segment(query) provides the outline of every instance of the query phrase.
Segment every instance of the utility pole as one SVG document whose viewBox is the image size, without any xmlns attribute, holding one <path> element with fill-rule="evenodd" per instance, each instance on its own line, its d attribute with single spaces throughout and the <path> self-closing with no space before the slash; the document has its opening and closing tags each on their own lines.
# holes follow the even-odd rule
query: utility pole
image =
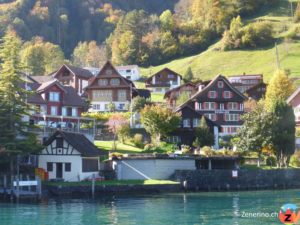
<svg viewBox="0 0 300 225">
<path fill-rule="evenodd" d="M 278 50 L 277 42 L 275 42 L 276 57 L 276 61 L 277 69 L 280 69 L 279 53 Z"/>
<path fill-rule="evenodd" d="M 293 21 L 294 14 L 293 11 L 293 2 L 292 1 L 290 2 L 291 8 L 291 20 Z"/>
</svg>

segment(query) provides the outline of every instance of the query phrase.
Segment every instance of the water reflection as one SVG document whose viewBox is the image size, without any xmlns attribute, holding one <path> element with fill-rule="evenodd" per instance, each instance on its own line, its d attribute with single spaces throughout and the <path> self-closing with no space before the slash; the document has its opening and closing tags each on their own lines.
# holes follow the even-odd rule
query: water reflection
<svg viewBox="0 0 300 225">
<path fill-rule="evenodd" d="M 288 203 L 293 203 L 300 206 L 299 190 L 292 190 L 290 191 L 268 191 L 260 192 L 220 193 L 185 193 L 173 194 L 151 195 L 109 196 L 96 199 L 52 199 L 44 201 L 39 204 L 26 204 L 22 203 L 18 204 L 0 203 L 0 224 L 11 225 L 30 225 L 34 224 L 41 225 L 68 225 L 113 224 L 132 225 L 149 224 L 153 225 L 168 224 L 224 224 L 247 225 L 254 224 L 258 225 L 263 224 L 279 224 L 277 218 L 242 218 L 241 214 L 244 212 L 263 212 L 270 213 L 279 211 L 281 205 Z"/>
</svg>

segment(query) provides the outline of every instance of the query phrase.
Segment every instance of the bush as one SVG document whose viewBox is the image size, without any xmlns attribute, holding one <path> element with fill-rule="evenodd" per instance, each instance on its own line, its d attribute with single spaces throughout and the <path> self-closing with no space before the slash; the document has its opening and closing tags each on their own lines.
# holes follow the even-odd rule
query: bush
<svg viewBox="0 0 300 225">
<path fill-rule="evenodd" d="M 152 144 L 146 144 L 144 147 L 144 151 L 149 151 L 154 148 L 154 145 Z"/>
<path fill-rule="evenodd" d="M 295 153 L 295 154 L 291 156 L 290 163 L 291 166 L 296 167 L 300 167 L 300 152 L 299 152 Z"/>
<path fill-rule="evenodd" d="M 143 135 L 141 134 L 135 134 L 133 138 L 133 142 L 136 147 L 140 148 L 144 148 L 143 137 Z"/>
<path fill-rule="evenodd" d="M 190 146 L 186 145 L 181 145 L 181 150 L 183 154 L 190 154 L 191 153 L 191 149 Z"/>
<path fill-rule="evenodd" d="M 216 155 L 215 151 L 213 150 L 208 146 L 203 146 L 205 147 L 202 147 L 201 151 L 204 152 L 205 155 L 207 156 L 211 156 Z"/>
<path fill-rule="evenodd" d="M 268 156 L 266 159 L 266 165 L 269 166 L 275 166 L 276 164 L 276 158 L 273 156 Z"/>
<path fill-rule="evenodd" d="M 174 144 L 167 143 L 165 142 L 161 142 L 159 146 L 156 146 L 152 144 L 149 144 L 145 145 L 144 149 L 144 153 L 173 153 L 175 149 L 174 146 Z"/>
</svg>

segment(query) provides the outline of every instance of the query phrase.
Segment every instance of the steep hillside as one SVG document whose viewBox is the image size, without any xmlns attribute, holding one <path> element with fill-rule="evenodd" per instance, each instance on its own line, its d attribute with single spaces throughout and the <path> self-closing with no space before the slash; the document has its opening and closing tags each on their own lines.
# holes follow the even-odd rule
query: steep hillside
<svg viewBox="0 0 300 225">
<path fill-rule="evenodd" d="M 187 68 L 191 67 L 195 76 L 196 77 L 204 80 L 212 78 L 218 74 L 222 74 L 226 76 L 245 73 L 263 73 L 267 82 L 277 68 L 275 43 L 271 46 L 262 49 L 248 50 L 222 51 L 220 49 L 220 41 L 219 41 L 200 54 L 189 57 L 178 59 L 159 66 L 142 69 L 142 75 L 147 76 L 165 67 L 168 67 L 182 74 L 184 74 Z M 269 9 L 265 12 L 252 19 L 247 21 L 249 23 L 259 20 L 269 21 L 273 25 L 278 44 L 278 48 L 280 67 L 282 69 L 289 69 L 293 77 L 300 77 L 300 40 L 285 41 L 285 37 L 289 35 L 296 27 L 300 26 L 300 24 L 293 23 L 291 19 L 290 3 L 288 1 L 284 0 L 279 7 Z"/>
</svg>

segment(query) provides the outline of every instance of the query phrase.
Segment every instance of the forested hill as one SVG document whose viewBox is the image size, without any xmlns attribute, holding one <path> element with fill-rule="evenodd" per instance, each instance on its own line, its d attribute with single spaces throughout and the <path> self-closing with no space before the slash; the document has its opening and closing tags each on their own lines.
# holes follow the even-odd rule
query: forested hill
<svg viewBox="0 0 300 225">
<path fill-rule="evenodd" d="M 224 51 L 235 49 L 251 49 L 268 46 L 274 42 L 273 28 L 269 24 L 259 21 L 249 25 L 247 20 L 263 10 L 277 7 L 278 3 L 283 2 L 288 3 L 288 0 L 165 0 L 47 0 L 18 0 L 14 1 L 0 0 L 0 36 L 3 36 L 8 27 L 14 29 L 24 42 L 23 48 L 21 52 L 22 61 L 27 65 L 32 74 L 42 74 L 50 72 L 65 59 L 78 66 L 90 66 L 99 67 L 105 60 L 109 59 L 116 64 L 137 64 L 141 66 L 152 66 L 161 64 L 180 57 L 194 55 L 206 50 L 212 43 L 224 37 L 220 49 Z M 295 10 L 298 2 L 294 2 Z"/>
</svg>

